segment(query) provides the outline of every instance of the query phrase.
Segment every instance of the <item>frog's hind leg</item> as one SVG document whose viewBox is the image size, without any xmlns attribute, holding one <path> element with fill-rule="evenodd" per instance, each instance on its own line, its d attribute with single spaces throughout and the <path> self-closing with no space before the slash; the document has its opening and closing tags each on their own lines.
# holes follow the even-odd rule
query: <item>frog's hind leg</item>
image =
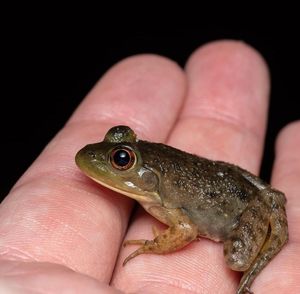
<svg viewBox="0 0 300 294">
<path fill-rule="evenodd" d="M 269 226 L 269 233 L 262 248 L 249 269 L 245 272 L 240 282 L 238 294 L 243 293 L 243 289 L 249 290 L 249 288 L 255 278 L 259 273 L 270 261 L 282 248 L 286 244 L 288 240 L 288 227 L 285 206 L 284 207 L 286 200 L 284 194 L 278 191 L 269 189 L 271 190 L 265 190 L 265 195 L 271 203 L 271 210 Z"/>
<path fill-rule="evenodd" d="M 268 232 L 270 213 L 269 207 L 262 201 L 256 199 L 248 204 L 248 206 L 240 217 L 238 226 L 234 229 L 232 231 L 227 239 L 224 243 L 224 254 L 226 262 L 231 269 L 238 271 L 244 271 L 248 269 L 258 254 L 264 243 Z"/>
</svg>

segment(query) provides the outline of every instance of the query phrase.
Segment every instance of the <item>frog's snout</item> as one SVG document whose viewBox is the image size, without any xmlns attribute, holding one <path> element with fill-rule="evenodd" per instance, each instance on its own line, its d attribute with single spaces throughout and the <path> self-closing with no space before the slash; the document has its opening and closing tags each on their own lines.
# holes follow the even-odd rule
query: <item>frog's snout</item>
<svg viewBox="0 0 300 294">
<path fill-rule="evenodd" d="M 78 151 L 75 157 L 75 161 L 77 165 L 77 166 L 82 167 L 83 164 L 92 160 L 96 158 L 96 153 L 89 148 L 89 145 L 85 146 L 85 147 Z"/>
</svg>

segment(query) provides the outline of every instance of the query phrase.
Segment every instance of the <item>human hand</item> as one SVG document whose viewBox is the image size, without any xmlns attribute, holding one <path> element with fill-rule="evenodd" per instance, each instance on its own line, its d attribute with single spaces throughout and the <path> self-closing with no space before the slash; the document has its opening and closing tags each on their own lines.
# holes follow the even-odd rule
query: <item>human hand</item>
<svg viewBox="0 0 300 294">
<path fill-rule="evenodd" d="M 165 58 L 148 55 L 132 57 L 116 65 L 99 82 L 79 107 L 67 124 L 50 143 L 36 161 L 17 183 L 0 207 L 0 270 L 1 276 L 0 293 L 62 293 L 67 290 L 73 293 L 108 293 L 128 292 L 147 293 L 235 293 L 240 275 L 227 267 L 224 260 L 222 245 L 206 239 L 202 239 L 172 254 L 164 255 L 140 255 L 122 268 L 123 259 L 135 248 L 121 246 L 124 239 L 152 239 L 151 225 L 161 225 L 141 208 L 129 223 L 134 201 L 95 184 L 84 176 L 75 165 L 74 156 L 79 149 L 88 143 L 100 141 L 111 126 L 122 124 L 128 125 L 135 130 L 140 138 L 169 144 L 183 150 L 213 159 L 219 159 L 238 164 L 254 173 L 258 172 L 264 139 L 269 87 L 268 73 L 263 60 L 251 49 L 241 42 L 222 41 L 207 45 L 195 52 L 188 61 L 185 72 Z M 285 192 L 288 199 L 287 208 L 289 223 L 290 241 L 278 255 L 259 275 L 251 288 L 256 293 L 299 293 L 297 264 L 300 256 L 296 225 L 299 221 L 299 200 L 300 157 L 298 149 L 300 142 L 300 122 L 286 127 L 280 135 L 277 144 L 277 153 L 272 178 L 273 186 Z"/>
</svg>

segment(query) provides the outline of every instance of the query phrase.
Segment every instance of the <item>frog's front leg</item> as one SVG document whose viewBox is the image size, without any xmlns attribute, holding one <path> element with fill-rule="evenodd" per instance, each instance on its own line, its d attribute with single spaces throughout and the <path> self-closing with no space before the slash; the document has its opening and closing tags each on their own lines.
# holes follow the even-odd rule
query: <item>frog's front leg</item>
<svg viewBox="0 0 300 294">
<path fill-rule="evenodd" d="M 131 254 L 124 260 L 123 265 L 124 265 L 130 260 L 138 255 L 148 253 L 159 254 L 163 254 L 172 252 L 177 250 L 185 246 L 197 238 L 198 232 L 197 226 L 189 220 L 189 218 L 179 208 L 175 209 L 170 209 L 162 207 L 153 207 L 147 210 L 158 219 L 169 226 L 168 229 L 160 233 L 155 229 L 155 238 L 152 240 L 128 240 L 124 242 L 124 246 L 131 244 L 138 245 L 143 245 Z"/>
</svg>

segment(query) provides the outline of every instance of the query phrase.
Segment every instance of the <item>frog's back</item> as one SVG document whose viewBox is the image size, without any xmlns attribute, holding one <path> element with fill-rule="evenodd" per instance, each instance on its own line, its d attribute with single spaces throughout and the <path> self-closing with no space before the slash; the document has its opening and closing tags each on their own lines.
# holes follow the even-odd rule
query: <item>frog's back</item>
<svg viewBox="0 0 300 294">
<path fill-rule="evenodd" d="M 201 234 L 215 240 L 222 240 L 225 236 L 232 228 L 247 205 L 255 196 L 258 189 L 243 175 L 243 171 L 247 172 L 234 165 L 223 162 L 210 160 L 190 154 L 169 146 L 162 144 L 139 141 L 138 147 L 142 156 L 145 167 L 149 167 L 158 173 L 160 178 L 160 192 L 164 207 L 175 208 L 181 207 L 198 226 Z"/>
</svg>

